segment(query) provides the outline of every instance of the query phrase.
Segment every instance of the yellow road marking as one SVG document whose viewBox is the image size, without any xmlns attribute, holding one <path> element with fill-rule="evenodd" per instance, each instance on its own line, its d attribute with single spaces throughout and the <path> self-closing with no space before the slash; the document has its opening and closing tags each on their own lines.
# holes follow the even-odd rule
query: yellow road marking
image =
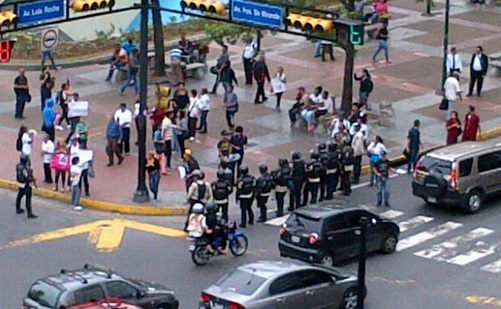
<svg viewBox="0 0 501 309">
<path fill-rule="evenodd" d="M 98 251 L 109 252 L 116 250 L 121 244 L 126 227 L 132 229 L 150 233 L 166 237 L 182 237 L 186 235 L 184 231 L 164 227 L 130 220 L 116 219 L 110 220 L 101 220 L 72 227 L 41 233 L 28 238 L 12 241 L 2 248 L 13 248 L 26 245 L 40 243 L 77 235 L 89 233 L 88 241 L 94 245 Z"/>
<path fill-rule="evenodd" d="M 494 297 L 482 296 L 474 295 L 470 295 L 465 298 L 467 302 L 473 304 L 486 305 L 498 307 L 501 307 L 501 300 Z"/>
</svg>

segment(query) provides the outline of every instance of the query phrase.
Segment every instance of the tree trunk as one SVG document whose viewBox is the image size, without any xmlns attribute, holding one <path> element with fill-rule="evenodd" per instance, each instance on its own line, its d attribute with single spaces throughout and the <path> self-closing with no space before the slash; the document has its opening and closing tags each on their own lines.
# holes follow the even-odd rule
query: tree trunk
<svg viewBox="0 0 501 309">
<path fill-rule="evenodd" d="M 161 15 L 161 10 L 152 9 L 152 14 L 154 30 L 154 41 L 155 55 L 154 72 L 156 76 L 165 76 L 165 51 L 163 31 L 163 27 Z M 156 7 L 160 7 L 159 0 L 151 0 L 152 6 Z"/>
<path fill-rule="evenodd" d="M 346 55 L 345 62 L 344 76 L 343 85 L 343 92 L 342 96 L 341 111 L 350 112 L 353 99 L 353 78 L 354 70 L 355 50 L 353 44 L 347 44 L 343 47 Z"/>
<path fill-rule="evenodd" d="M 426 2 L 426 13 L 427 15 L 431 15 L 431 2 L 432 1 L 428 0 Z"/>
<path fill-rule="evenodd" d="M 348 12 L 351 12 L 355 10 L 354 1 L 355 0 L 349 0 L 347 4 L 348 4 L 347 8 Z"/>
</svg>

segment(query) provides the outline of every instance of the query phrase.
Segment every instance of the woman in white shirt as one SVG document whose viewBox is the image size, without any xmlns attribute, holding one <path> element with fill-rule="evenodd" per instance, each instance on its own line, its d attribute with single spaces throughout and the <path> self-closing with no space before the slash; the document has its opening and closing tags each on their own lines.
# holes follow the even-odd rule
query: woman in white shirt
<svg viewBox="0 0 501 309">
<path fill-rule="evenodd" d="M 284 74 L 284 70 L 282 66 L 278 66 L 275 74 L 271 81 L 271 89 L 274 94 L 275 92 L 276 98 L 276 110 L 280 112 L 280 104 L 283 93 L 286 91 L 285 82 L 286 84 L 286 75 Z"/>
<path fill-rule="evenodd" d="M 198 128 L 200 134 L 208 133 L 207 132 L 207 120 L 208 114 L 210 110 L 210 99 L 207 88 L 203 88 L 201 91 L 201 97 L 199 101 L 199 108 L 201 112 L 200 124 Z"/>
<path fill-rule="evenodd" d="M 199 116 L 200 116 L 201 112 L 199 108 L 200 102 L 200 98 L 196 89 L 192 89 L 191 92 L 190 103 L 188 109 L 188 130 L 190 138 L 188 139 L 191 141 L 195 141 L 196 129 L 197 124 Z"/>
</svg>

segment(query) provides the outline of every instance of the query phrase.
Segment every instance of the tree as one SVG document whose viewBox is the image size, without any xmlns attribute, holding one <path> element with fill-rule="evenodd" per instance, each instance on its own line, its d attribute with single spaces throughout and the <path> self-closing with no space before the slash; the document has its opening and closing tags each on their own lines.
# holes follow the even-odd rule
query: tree
<svg viewBox="0 0 501 309">
<path fill-rule="evenodd" d="M 434 0 L 416 0 L 416 2 L 426 2 L 426 10 L 425 15 L 429 16 L 434 15 L 431 12 L 431 8 L 435 6 Z"/>
<path fill-rule="evenodd" d="M 152 15 L 154 31 L 153 40 L 154 38 L 155 57 L 154 70 L 156 76 L 165 76 L 165 50 L 163 30 L 163 26 L 161 14 L 161 11 L 157 9 L 152 10 Z M 155 7 L 160 8 L 159 0 L 151 0 L 151 5 L 155 8 Z"/>
</svg>

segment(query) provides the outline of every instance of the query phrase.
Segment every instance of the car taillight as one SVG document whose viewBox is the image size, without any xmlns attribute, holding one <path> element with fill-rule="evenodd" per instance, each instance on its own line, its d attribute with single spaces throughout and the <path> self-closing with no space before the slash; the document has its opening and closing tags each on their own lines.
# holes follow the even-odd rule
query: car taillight
<svg viewBox="0 0 501 309">
<path fill-rule="evenodd" d="M 316 233 L 312 233 L 311 235 L 310 233 L 309 239 L 309 243 L 311 244 L 315 244 L 317 242 L 318 238 L 318 234 Z"/>
<path fill-rule="evenodd" d="M 280 235 L 283 235 L 286 231 L 287 233 L 287 224 L 283 223 L 285 224 L 282 224 L 280 231 Z"/>
<path fill-rule="evenodd" d="M 202 293 L 201 296 L 201 301 L 205 303 L 206 302 L 210 302 L 210 296 L 208 294 L 204 293 Z"/>
<path fill-rule="evenodd" d="M 415 166 L 415 168 L 413 172 L 413 177 L 414 179 L 417 175 L 417 172 L 421 164 L 423 159 L 425 158 L 423 157 L 420 159 L 419 160 Z"/>
<path fill-rule="evenodd" d="M 450 179 L 449 182 L 452 189 L 453 190 L 457 190 L 458 188 L 458 176 L 457 165 L 454 161 L 452 164 L 450 175 Z"/>
<path fill-rule="evenodd" d="M 245 309 L 247 308 L 239 304 L 235 303 L 230 303 L 228 307 L 230 309 Z"/>
</svg>

